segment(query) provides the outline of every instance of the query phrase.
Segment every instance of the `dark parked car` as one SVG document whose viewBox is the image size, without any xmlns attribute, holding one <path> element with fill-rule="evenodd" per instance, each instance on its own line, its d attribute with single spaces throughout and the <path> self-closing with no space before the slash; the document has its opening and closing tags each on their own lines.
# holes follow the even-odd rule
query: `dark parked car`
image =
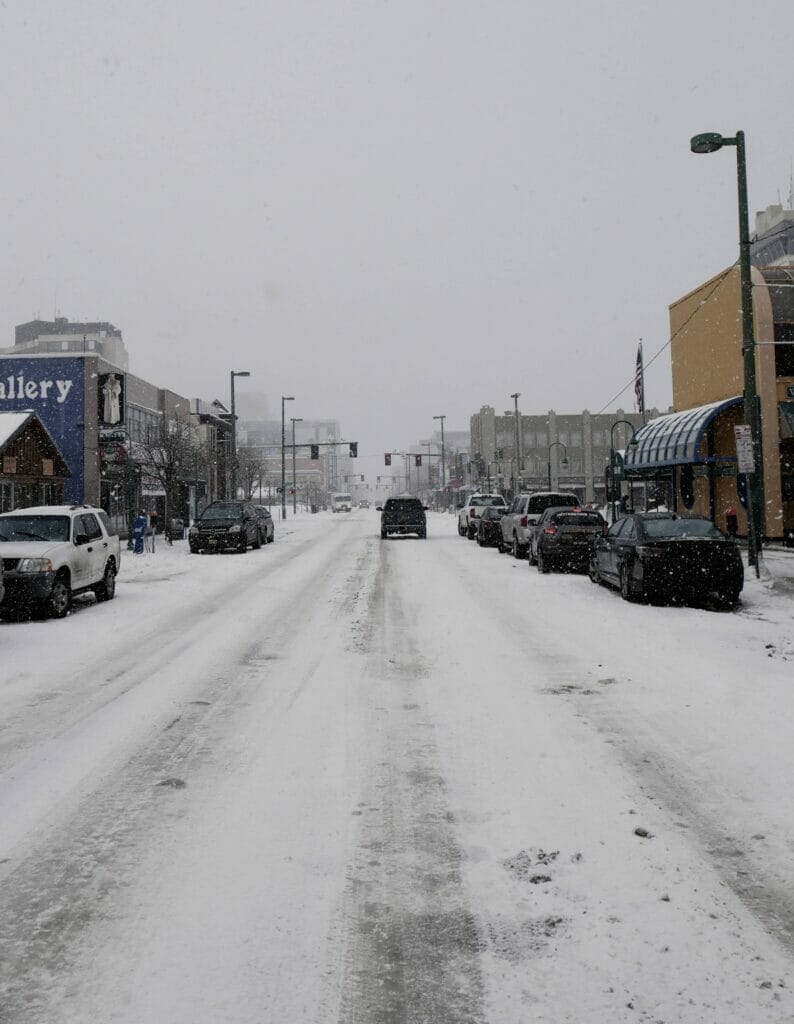
<svg viewBox="0 0 794 1024">
<path fill-rule="evenodd" d="M 479 546 L 498 546 L 501 537 L 500 522 L 507 511 L 504 506 L 487 506 L 481 513 L 477 520 L 477 542 Z"/>
<path fill-rule="evenodd" d="M 606 531 L 606 522 L 598 512 L 575 508 L 547 508 L 538 520 L 532 540 L 532 554 L 530 564 L 534 561 L 541 573 L 546 573 L 555 567 L 563 567 L 583 572 L 587 570 L 594 541 Z"/>
<path fill-rule="evenodd" d="M 252 504 L 242 501 L 218 501 L 210 504 L 202 511 L 189 531 L 189 548 L 192 553 L 197 553 L 203 550 L 218 550 L 231 548 L 244 553 L 249 545 L 255 548 L 261 547 L 261 540 L 259 522 Z"/>
<path fill-rule="evenodd" d="M 743 564 L 737 542 L 728 538 L 705 517 L 656 512 L 628 515 L 614 523 L 603 537 L 595 542 L 588 571 L 593 582 L 610 584 L 619 587 L 623 598 L 630 601 L 645 596 L 699 598 L 714 596 L 727 607 L 736 606 L 744 583 Z"/>
<path fill-rule="evenodd" d="M 381 512 L 381 538 L 385 539 L 389 534 L 415 534 L 422 539 L 426 539 L 426 508 L 418 498 L 410 496 L 388 498 L 384 506 L 378 506 L 377 510 Z"/>
<path fill-rule="evenodd" d="M 274 541 L 274 524 L 270 510 L 266 506 L 258 505 L 254 505 L 253 508 L 258 521 L 260 534 L 260 541 L 263 545 Z"/>
</svg>

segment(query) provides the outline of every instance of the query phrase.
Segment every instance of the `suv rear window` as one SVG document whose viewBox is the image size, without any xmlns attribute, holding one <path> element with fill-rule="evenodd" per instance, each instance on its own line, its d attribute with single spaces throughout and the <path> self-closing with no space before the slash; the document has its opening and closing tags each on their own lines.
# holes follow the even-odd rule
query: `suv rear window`
<svg viewBox="0 0 794 1024">
<path fill-rule="evenodd" d="M 596 513 L 576 512 L 562 512 L 554 515 L 553 520 L 557 525 L 572 526 L 595 526 L 599 527 L 603 525 L 604 521 L 600 515 Z"/>
<path fill-rule="evenodd" d="M 528 513 L 533 514 L 542 513 L 547 508 L 557 506 L 565 506 L 576 507 L 579 503 L 578 497 L 574 494 L 556 493 L 558 494 L 538 494 L 530 496 L 527 509 Z"/>
<path fill-rule="evenodd" d="M 422 509 L 421 502 L 417 499 L 388 499 L 384 507 L 386 511 L 402 510 L 411 511 Z"/>
<path fill-rule="evenodd" d="M 477 495 L 469 497 L 469 505 L 476 507 L 491 505 L 495 505 L 500 506 L 505 504 L 503 498 L 498 495 Z"/>
</svg>

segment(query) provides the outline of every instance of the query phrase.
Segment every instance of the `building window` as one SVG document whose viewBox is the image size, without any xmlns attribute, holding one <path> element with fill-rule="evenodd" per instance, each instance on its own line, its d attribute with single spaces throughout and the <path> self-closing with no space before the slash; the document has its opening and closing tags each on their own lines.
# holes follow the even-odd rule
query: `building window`
<svg viewBox="0 0 794 1024">
<path fill-rule="evenodd" d="M 582 436 L 581 432 L 577 431 L 573 431 L 571 434 L 571 446 L 574 448 L 582 448 Z"/>
<path fill-rule="evenodd" d="M 537 446 L 541 448 L 547 446 L 547 434 L 540 430 L 537 434 Z"/>
<path fill-rule="evenodd" d="M 561 443 L 567 445 L 568 443 L 569 436 L 567 431 L 562 431 L 558 433 L 558 438 Z"/>
<path fill-rule="evenodd" d="M 524 448 L 530 448 L 535 447 L 536 441 L 534 432 L 524 432 L 523 436 Z"/>
<path fill-rule="evenodd" d="M 775 371 L 777 377 L 785 377 L 794 376 L 794 324 L 790 323 L 775 324 Z"/>
</svg>

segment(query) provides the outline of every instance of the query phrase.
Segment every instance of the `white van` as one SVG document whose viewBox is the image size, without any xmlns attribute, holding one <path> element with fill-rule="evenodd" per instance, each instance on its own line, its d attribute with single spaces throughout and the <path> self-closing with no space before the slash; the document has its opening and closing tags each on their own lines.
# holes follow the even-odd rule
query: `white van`
<svg viewBox="0 0 794 1024">
<path fill-rule="evenodd" d="M 352 496 L 348 493 L 339 493 L 332 495 L 331 506 L 332 512 L 350 512 L 352 509 Z"/>
</svg>

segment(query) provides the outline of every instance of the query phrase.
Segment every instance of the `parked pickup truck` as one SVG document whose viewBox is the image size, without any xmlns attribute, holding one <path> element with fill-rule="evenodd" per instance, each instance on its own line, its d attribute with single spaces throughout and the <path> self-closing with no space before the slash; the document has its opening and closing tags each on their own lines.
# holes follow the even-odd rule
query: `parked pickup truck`
<svg viewBox="0 0 794 1024">
<path fill-rule="evenodd" d="M 74 594 L 92 591 L 99 602 L 114 598 L 116 577 L 120 567 L 120 543 L 104 510 L 82 506 L 45 506 L 22 509 L 0 515 L 0 544 L 5 592 L 0 609 L 0 614 L 13 612 L 19 608 L 40 607 L 53 617 L 62 618 L 68 614 Z"/>
<path fill-rule="evenodd" d="M 484 494 L 476 493 L 469 496 L 465 505 L 458 511 L 458 532 L 460 536 L 468 537 L 468 539 L 475 539 L 477 532 L 477 521 L 482 508 L 491 505 L 498 507 L 506 507 L 505 498 L 498 494 Z"/>
</svg>

